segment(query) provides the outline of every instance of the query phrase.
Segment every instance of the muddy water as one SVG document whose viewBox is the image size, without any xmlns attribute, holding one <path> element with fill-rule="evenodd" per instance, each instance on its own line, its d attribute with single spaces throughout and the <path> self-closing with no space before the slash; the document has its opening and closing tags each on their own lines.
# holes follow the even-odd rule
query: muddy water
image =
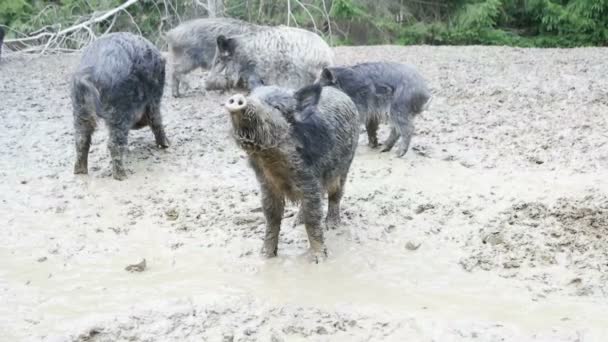
<svg viewBox="0 0 608 342">
<path fill-rule="evenodd" d="M 313 305 L 330 310 L 340 306 L 369 313 L 380 312 L 438 322 L 450 322 L 464 319 L 474 322 L 496 322 L 502 325 L 517 327 L 524 335 L 547 331 L 557 326 L 563 330 L 584 331 L 586 337 L 599 339 L 607 333 L 608 319 L 605 315 L 608 305 L 592 299 L 549 296 L 541 301 L 531 298 L 523 284 L 488 273 L 464 273 L 455 262 L 463 252 L 441 242 L 436 246 L 426 237 L 406 227 L 407 232 L 393 232 L 390 240 L 370 238 L 361 224 L 345 225 L 343 230 L 326 234 L 331 258 L 321 265 L 311 264 L 302 246 L 280 244 L 280 258 L 266 261 L 253 252 L 242 257 L 242 251 L 256 251 L 261 243 L 257 239 L 231 240 L 224 247 L 206 246 L 204 241 L 174 249 L 166 244 L 172 238 L 153 218 L 141 217 L 125 234 L 94 234 L 87 226 L 75 227 L 61 239 L 21 239 L 17 229 L 32 229 L 38 237 L 53 237 L 74 218 L 95 216 L 95 228 L 117 225 L 125 202 L 133 201 L 133 196 L 119 191 L 123 183 L 77 177 L 75 184 L 76 193 L 87 193 L 88 197 L 73 203 L 59 215 L 52 211 L 31 216 L 24 210 L 11 221 L 13 234 L 0 247 L 0 285 L 9 291 L 3 296 L 0 316 L 6 318 L 6 326 L 23 326 L 16 321 L 25 320 L 28 328 L 8 329 L 7 341 L 36 336 L 60 335 L 77 325 L 126 311 L 141 304 L 184 299 L 200 302 L 225 296 L 252 297 L 272 305 Z M 416 171 L 420 177 L 406 177 L 400 186 L 413 193 L 424 190 L 428 197 L 442 196 L 447 188 L 455 198 L 486 192 L 489 185 L 502 199 L 518 193 L 518 198 L 535 197 L 540 191 L 547 200 L 566 193 L 577 192 L 600 181 L 592 175 L 565 179 L 554 173 L 520 173 L 505 177 L 494 171 L 480 172 L 461 167 L 438 173 L 444 163 L 420 160 Z M 355 165 L 354 178 L 360 177 L 361 165 L 376 165 L 381 156 L 363 147 Z M 405 174 L 415 172 L 390 156 L 388 164 L 392 174 Z M 148 268 L 144 273 L 128 273 L 124 269 L 127 264 L 137 262 L 146 257 Z M 183 178 L 171 182 L 173 190 L 167 195 L 176 196 L 194 180 Z M 385 185 L 381 180 L 368 188 L 359 187 L 350 191 L 350 200 Z M 287 218 L 283 232 L 305 240 L 303 227 L 292 228 Z M 127 184 L 136 188 L 148 182 L 150 175 L 140 176 L 136 173 Z M 27 197 L 29 208 L 36 212 L 43 201 L 31 192 Z M 467 230 L 466 223 L 457 220 L 446 223 L 449 229 Z M 408 238 L 423 244 L 414 252 L 403 247 Z M 68 249 L 73 256 L 58 259 L 55 249 Z M 491 208 L 482 212 L 477 219 L 483 221 L 495 212 Z M 48 260 L 37 262 L 37 253 L 47 249 Z M 386 168 L 367 167 L 365 173 L 384 172 Z M 95 205 L 104 206 L 103 216 L 97 216 Z M 387 186 L 393 181 L 385 178 Z"/>
<path fill-rule="evenodd" d="M 1 312 L 8 327 L 14 319 L 25 317 L 38 322 L 27 329 L 27 335 L 57 334 L 70 328 L 84 317 L 92 314 L 102 316 L 124 311 L 131 305 L 183 298 L 199 301 L 220 295 L 251 295 L 274 304 L 315 305 L 328 308 L 348 305 L 358 310 L 391 312 L 397 315 L 414 315 L 418 318 L 449 321 L 462 319 L 499 322 L 508 326 L 515 325 L 524 332 L 534 333 L 559 326 L 563 329 L 584 330 L 587 337 L 599 340 L 607 331 L 606 311 L 608 306 L 577 299 L 562 299 L 533 302 L 518 290 L 509 285 L 508 281 L 481 274 L 463 276 L 452 268 L 446 260 L 438 260 L 435 253 L 419 253 L 412 257 L 394 250 L 362 250 L 356 246 L 340 246 L 330 243 L 333 253 L 332 260 L 320 266 L 311 266 L 305 258 L 293 254 L 269 262 L 233 260 L 221 250 L 185 250 L 175 253 L 153 253 L 161 246 L 153 237 L 141 237 L 128 241 L 139 253 L 126 253 L 110 259 L 78 263 L 68 267 L 50 262 L 23 271 L 24 261 L 12 255 L 1 254 L 2 279 L 11 279 L 2 285 L 15 289 L 19 299 L 8 300 Z M 130 274 L 123 271 L 125 260 L 134 260 L 142 251 L 155 256 L 148 260 L 150 270 L 141 274 Z M 14 331 L 4 337 L 8 341 L 23 338 L 25 331 Z"/>
</svg>

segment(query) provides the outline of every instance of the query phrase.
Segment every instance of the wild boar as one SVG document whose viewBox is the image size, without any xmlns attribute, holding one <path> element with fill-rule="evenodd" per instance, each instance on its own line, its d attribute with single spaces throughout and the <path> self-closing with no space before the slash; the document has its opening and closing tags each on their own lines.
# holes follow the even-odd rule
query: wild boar
<svg viewBox="0 0 608 342">
<path fill-rule="evenodd" d="M 204 18 L 184 22 L 167 33 L 167 41 L 169 46 L 171 65 L 172 63 L 172 94 L 175 98 L 180 96 L 180 84 L 184 75 L 199 67 L 206 71 L 211 67 L 216 51 L 217 41 L 217 37 L 221 35 L 230 36 L 237 35 L 256 30 L 258 26 L 240 20 L 227 18 Z"/>
<path fill-rule="evenodd" d="M 294 90 L 313 83 L 323 68 L 333 64 L 333 52 L 324 40 L 314 33 L 301 29 L 283 26 L 276 27 L 265 27 L 257 31 L 246 34 L 231 37 L 222 35 L 217 38 L 217 52 L 215 56 L 213 66 L 206 80 L 206 89 L 228 89 L 239 87 L 250 89 L 249 82 L 252 77 L 258 78 L 264 85 L 273 85 L 289 88 Z"/>
<path fill-rule="evenodd" d="M 108 145 L 112 161 L 112 174 L 115 179 L 122 180 L 126 178 L 126 172 L 124 166 L 124 157 L 127 151 L 128 134 L 130 129 L 138 129 L 146 126 L 150 126 L 158 146 L 165 148 L 169 146 L 162 122 L 160 107 L 165 78 L 165 61 L 156 47 L 144 38 L 128 33 L 111 33 L 95 41 L 85 49 L 78 67 L 72 78 L 71 92 L 74 120 L 76 152 L 75 174 L 86 174 L 88 170 L 88 155 L 92 137 L 98 118 L 104 120 L 109 130 L 109 140 Z"/>
<path fill-rule="evenodd" d="M 408 150 L 414 130 L 414 117 L 428 107 L 431 99 L 431 94 L 423 77 L 410 65 L 395 63 L 378 62 L 376 63 L 365 63 L 347 67 L 328 67 L 323 70 L 319 79 L 319 84 L 325 86 L 334 86 L 348 94 L 355 103 L 359 111 L 361 122 L 366 125 L 369 146 L 373 148 L 378 147 L 377 130 L 380 122 L 390 121 L 391 129 L 389 136 L 383 144 L 382 152 L 390 151 L 401 136 L 401 145 L 397 152 L 397 156 L 403 156 Z"/>
<path fill-rule="evenodd" d="M 248 97 L 241 95 L 232 95 L 225 105 L 230 114 L 235 142 L 248 154 L 249 162 L 255 173 L 261 188 L 263 209 L 266 220 L 266 231 L 262 253 L 268 257 L 277 256 L 279 234 L 286 199 L 300 203 L 301 216 L 305 225 L 313 258 L 317 262 L 326 257 L 326 249 L 323 236 L 322 219 L 322 202 L 324 193 L 328 193 L 328 209 L 326 221 L 327 228 L 334 228 L 340 223 L 340 203 L 348 173 L 357 146 L 359 132 L 356 106 L 345 93 L 331 87 L 323 88 L 317 85 L 311 85 L 294 92 L 289 89 L 272 86 L 257 86 Z"/>
</svg>

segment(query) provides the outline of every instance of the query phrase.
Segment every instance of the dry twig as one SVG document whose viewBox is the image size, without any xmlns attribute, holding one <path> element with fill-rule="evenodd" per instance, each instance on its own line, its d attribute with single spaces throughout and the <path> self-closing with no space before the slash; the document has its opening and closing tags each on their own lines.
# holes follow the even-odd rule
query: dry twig
<svg viewBox="0 0 608 342">
<path fill-rule="evenodd" d="M 70 36 L 76 35 L 81 31 L 88 33 L 87 38 L 82 42 L 77 45 L 81 48 L 97 38 L 91 26 L 112 18 L 112 23 L 106 33 L 111 29 L 115 22 L 116 17 L 119 13 L 124 12 L 130 17 L 139 32 L 141 32 L 130 13 L 126 9 L 140 0 L 129 0 L 114 9 L 109 10 L 98 16 L 94 16 L 90 19 L 56 32 L 42 32 L 30 37 L 5 40 L 5 45 L 10 49 L 14 51 L 28 52 L 32 52 L 44 54 L 50 51 L 56 52 L 66 50 L 63 44 L 68 40 L 73 40 Z"/>
</svg>

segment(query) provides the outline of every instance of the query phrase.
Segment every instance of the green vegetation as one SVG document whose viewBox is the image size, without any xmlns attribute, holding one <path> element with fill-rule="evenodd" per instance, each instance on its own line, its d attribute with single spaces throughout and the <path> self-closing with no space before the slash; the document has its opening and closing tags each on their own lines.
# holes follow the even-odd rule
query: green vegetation
<svg viewBox="0 0 608 342">
<path fill-rule="evenodd" d="M 92 32 L 97 35 L 110 31 L 126 30 L 141 33 L 157 43 L 163 42 L 162 33 L 184 20 L 208 15 L 209 7 L 219 15 L 224 15 L 264 24 L 286 24 L 303 27 L 316 31 L 331 39 L 334 44 L 375 44 L 379 43 L 452 45 L 473 44 L 505 45 L 530 47 L 608 46 L 608 0 L 350 0 L 141 0 L 105 22 L 92 26 Z M 124 2 L 120 0 L 1 0 L 0 5 L 0 24 L 8 28 L 8 37 L 21 37 L 44 28 L 48 31 L 60 30 L 116 7 Z"/>
</svg>

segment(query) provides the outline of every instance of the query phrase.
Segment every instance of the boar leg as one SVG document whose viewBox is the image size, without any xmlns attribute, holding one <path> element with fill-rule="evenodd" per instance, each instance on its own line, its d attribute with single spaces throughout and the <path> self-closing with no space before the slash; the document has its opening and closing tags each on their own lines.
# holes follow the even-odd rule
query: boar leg
<svg viewBox="0 0 608 342">
<path fill-rule="evenodd" d="M 400 146 L 397 152 L 397 156 L 401 157 L 406 154 L 409 148 L 410 144 L 414 131 L 413 116 L 408 115 L 407 118 L 399 127 L 401 134 L 402 139 L 401 140 Z"/>
<path fill-rule="evenodd" d="M 128 129 L 124 129 L 120 127 L 110 126 L 109 129 L 109 133 L 110 135 L 108 145 L 111 157 L 112 171 L 113 178 L 118 180 L 122 180 L 126 179 L 126 173 L 124 165 L 124 159 L 127 151 L 128 135 Z"/>
<path fill-rule="evenodd" d="M 399 96 L 397 100 L 391 105 L 390 113 L 392 121 L 402 139 L 400 146 L 397 152 L 397 156 L 401 157 L 407 153 L 414 130 L 413 119 L 415 118 L 409 109 L 409 105 L 411 102 L 410 96 Z"/>
<path fill-rule="evenodd" d="M 369 147 L 373 148 L 377 148 L 378 146 L 377 132 L 379 124 L 378 118 L 374 117 L 373 117 L 368 119 L 366 123 L 366 130 L 368 137 L 368 143 Z"/>
<path fill-rule="evenodd" d="M 180 70 L 181 71 L 176 70 L 173 72 L 172 77 L 172 96 L 176 98 L 181 97 L 180 89 L 180 85 L 187 90 L 190 88 L 189 84 L 185 81 L 183 80 L 183 76 L 193 70 L 195 68 L 193 68 L 186 71 Z"/>
<path fill-rule="evenodd" d="M 76 160 L 74 168 L 74 174 L 88 174 L 88 156 L 90 148 L 91 140 L 95 127 L 95 118 L 89 113 L 83 110 L 74 114 L 75 141 L 76 149 Z"/>
<path fill-rule="evenodd" d="M 179 74 L 174 70 L 172 76 L 172 96 L 176 98 L 179 97 L 180 97 L 179 87 L 181 79 L 181 75 Z"/>
<path fill-rule="evenodd" d="M 160 103 L 155 103 L 148 106 L 147 110 L 148 122 L 153 133 L 155 137 L 156 145 L 162 148 L 166 148 L 170 145 L 169 141 L 166 136 L 162 122 L 162 119 L 160 109 Z"/>
<path fill-rule="evenodd" d="M 186 83 L 182 81 L 183 76 L 199 66 L 190 59 L 186 56 L 187 57 L 182 57 L 180 52 L 172 51 L 174 60 L 172 64 L 173 68 L 172 77 L 172 97 L 180 97 L 181 95 L 179 89 L 181 83 Z"/>
<path fill-rule="evenodd" d="M 304 209 L 302 205 L 300 205 L 299 209 L 293 224 L 293 227 L 297 227 L 296 226 L 304 223 Z"/>
<path fill-rule="evenodd" d="M 324 243 L 323 230 L 321 226 L 322 214 L 322 203 L 321 192 L 317 185 L 311 187 L 307 187 L 307 192 L 304 196 L 302 203 L 304 210 L 304 222 L 306 229 L 313 258 L 317 263 L 327 256 L 327 251 Z"/>
<path fill-rule="evenodd" d="M 262 187 L 262 203 L 264 214 L 266 221 L 266 228 L 262 253 L 265 257 L 273 257 L 277 256 L 280 227 L 284 211 L 284 198 L 274 193 L 263 185 Z"/>
<path fill-rule="evenodd" d="M 342 197 L 344 193 L 344 186 L 346 178 L 346 174 L 335 181 L 336 185 L 328 189 L 328 211 L 326 219 L 326 225 L 327 229 L 336 229 L 340 222 L 340 202 Z"/>
<path fill-rule="evenodd" d="M 391 129 L 389 135 L 389 137 L 385 140 L 383 144 L 384 146 L 381 152 L 387 152 L 391 150 L 399 138 L 399 134 L 393 122 L 391 122 Z"/>
</svg>

